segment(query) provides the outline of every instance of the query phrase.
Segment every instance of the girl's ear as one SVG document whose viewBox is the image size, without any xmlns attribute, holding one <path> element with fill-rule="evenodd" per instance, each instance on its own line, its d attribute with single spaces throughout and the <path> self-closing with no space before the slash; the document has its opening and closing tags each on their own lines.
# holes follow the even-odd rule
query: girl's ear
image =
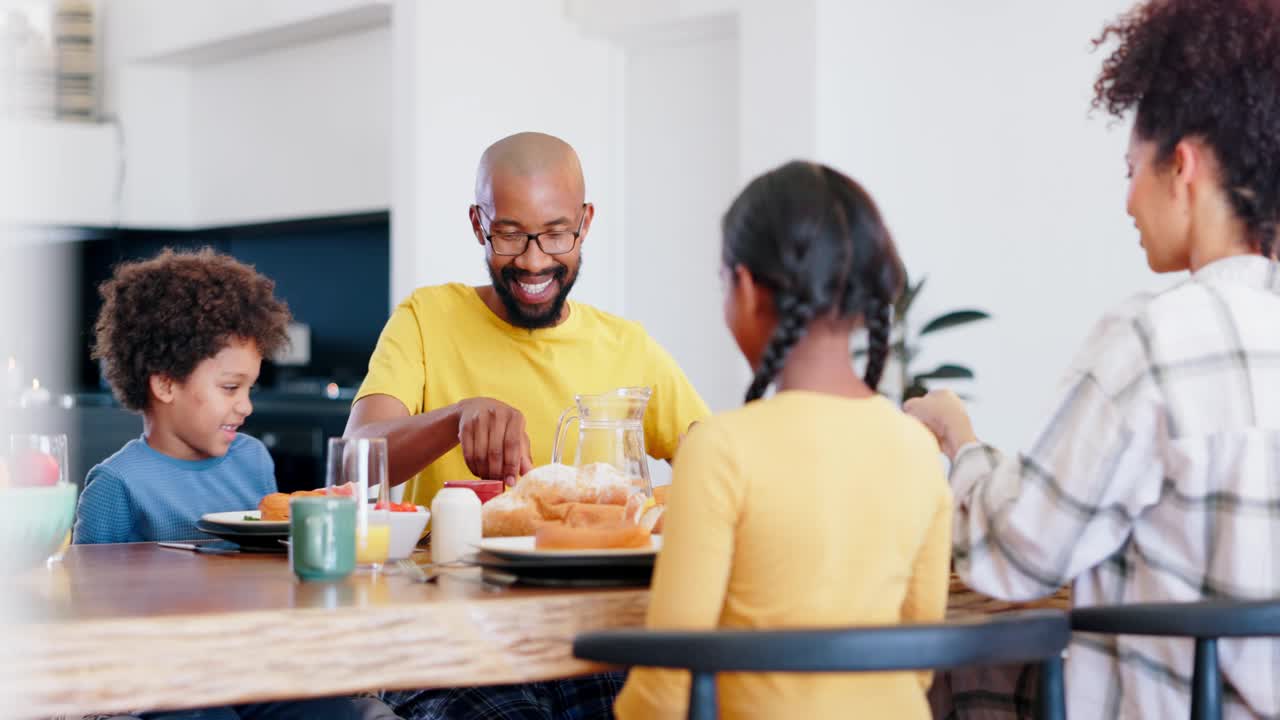
<svg viewBox="0 0 1280 720">
<path fill-rule="evenodd" d="M 758 282 L 744 265 L 738 264 L 733 270 L 735 280 L 733 289 L 743 317 L 764 321 L 760 324 L 769 325 L 776 321 L 776 312 L 772 290 Z"/>
<path fill-rule="evenodd" d="M 730 285 L 727 289 L 725 311 L 725 322 L 744 357 L 752 368 L 756 367 L 776 325 L 777 318 L 772 291 L 756 280 L 744 265 L 737 265 L 726 271 L 731 279 Z"/>
</svg>

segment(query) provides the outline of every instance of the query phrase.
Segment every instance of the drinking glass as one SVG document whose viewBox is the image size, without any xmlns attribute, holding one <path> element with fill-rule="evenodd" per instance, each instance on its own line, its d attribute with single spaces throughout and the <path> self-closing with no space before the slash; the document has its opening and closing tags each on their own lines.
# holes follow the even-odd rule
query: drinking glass
<svg viewBox="0 0 1280 720">
<path fill-rule="evenodd" d="M 61 489 L 48 500 L 57 506 L 50 510 L 57 515 L 45 519 L 51 529 L 62 523 L 57 519 L 65 515 L 68 522 L 60 526 L 68 529 L 75 510 L 75 490 L 68 475 L 68 440 L 65 434 L 18 433 L 10 435 L 10 446 L 7 466 L 8 482 L 18 487 L 57 487 Z M 70 543 L 71 535 L 70 530 L 62 531 L 59 527 L 60 542 L 57 548 L 47 559 L 47 563 L 59 562 Z"/>
<path fill-rule="evenodd" d="M 386 440 L 382 438 L 330 438 L 328 448 L 326 488 L 329 495 L 348 495 L 356 501 L 355 541 L 356 545 L 356 562 L 359 567 L 377 571 L 387 562 L 390 541 L 389 490 L 387 467 L 388 453 Z"/>
</svg>

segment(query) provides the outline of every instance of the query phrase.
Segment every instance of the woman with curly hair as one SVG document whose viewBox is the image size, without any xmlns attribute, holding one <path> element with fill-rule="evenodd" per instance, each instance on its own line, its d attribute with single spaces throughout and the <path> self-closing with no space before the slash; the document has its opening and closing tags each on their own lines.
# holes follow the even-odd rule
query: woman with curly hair
<svg viewBox="0 0 1280 720">
<path fill-rule="evenodd" d="M 1023 600 L 1047 595 L 1071 583 L 1075 605 L 1280 597 L 1280 568 L 1274 551 L 1280 535 L 1280 291 L 1280 271 L 1275 260 L 1280 205 L 1280 0 L 1151 0 L 1105 28 L 1095 45 L 1117 44 L 1096 83 L 1094 105 L 1117 117 L 1134 116 L 1127 162 L 1131 181 L 1127 204 L 1151 269 L 1160 273 L 1190 270 L 1189 279 L 1162 293 L 1136 297 L 1102 318 L 1066 374 L 1057 407 L 1028 451 L 1008 457 L 978 441 L 961 401 L 951 392 L 935 392 L 906 406 L 934 431 L 952 462 L 950 477 L 956 504 L 953 550 L 956 570 L 971 587 L 1000 599 Z M 1074 718 L 1170 718 L 1187 716 L 1193 647 L 1184 639 L 1082 636 L 1073 641 L 1068 662 L 1068 708 Z M 1222 646 L 1228 714 L 1244 717 L 1280 715 L 1280 646 L 1271 641 L 1251 640 Z"/>
</svg>

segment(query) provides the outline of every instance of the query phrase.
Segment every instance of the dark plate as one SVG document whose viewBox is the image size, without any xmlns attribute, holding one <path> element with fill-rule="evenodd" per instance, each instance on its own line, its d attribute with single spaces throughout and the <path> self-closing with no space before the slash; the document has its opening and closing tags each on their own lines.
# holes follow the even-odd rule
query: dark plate
<svg viewBox="0 0 1280 720">
<path fill-rule="evenodd" d="M 253 552 L 286 553 L 288 548 L 279 543 L 279 539 L 288 539 L 288 531 L 269 533 L 246 533 L 234 531 L 219 525 L 198 521 L 195 528 L 203 533 L 234 543 L 239 546 L 242 551 Z"/>
<path fill-rule="evenodd" d="M 269 527 L 265 528 L 259 527 L 251 528 L 240 526 L 234 526 L 221 523 L 203 520 L 199 520 L 198 523 L 204 526 L 217 529 L 221 532 L 233 533 L 243 535 L 267 535 L 275 537 L 288 536 L 288 526 L 286 525 L 282 528 L 275 528 Z"/>
<path fill-rule="evenodd" d="M 500 563 L 506 569 L 554 569 L 558 568 L 569 569 L 646 569 L 651 571 L 657 556 L 652 554 L 642 555 L 608 556 L 528 557 L 517 558 L 500 556 L 486 551 L 480 551 L 463 558 L 466 562 L 472 562 L 482 565 L 490 564 L 497 568 Z"/>
<path fill-rule="evenodd" d="M 630 576 L 608 577 L 568 577 L 552 576 L 548 577 L 524 574 L 517 574 L 515 584 L 532 587 L 585 588 L 644 587 L 649 587 L 651 580 L 651 574 L 647 573 Z"/>
<path fill-rule="evenodd" d="M 652 556 L 628 557 L 622 562 L 623 558 L 583 558 L 510 560 L 481 551 L 464 559 L 487 570 L 515 576 L 518 584 L 537 586 L 562 587 L 605 587 L 648 586 L 652 576 L 654 560 Z"/>
</svg>

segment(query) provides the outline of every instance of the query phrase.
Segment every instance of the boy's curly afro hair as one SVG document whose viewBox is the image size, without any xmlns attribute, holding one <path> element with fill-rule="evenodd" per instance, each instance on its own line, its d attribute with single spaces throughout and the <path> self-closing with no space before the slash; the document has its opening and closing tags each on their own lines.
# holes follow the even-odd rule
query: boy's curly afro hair
<svg viewBox="0 0 1280 720">
<path fill-rule="evenodd" d="M 105 361 L 105 375 L 119 401 L 129 410 L 146 411 L 149 401 L 149 380 L 152 375 L 163 375 L 184 382 L 200 362 L 216 355 L 234 339 L 254 342 L 264 357 L 269 357 L 287 345 L 288 306 L 273 296 L 274 282 L 231 257 L 206 249 L 189 254 L 165 250 L 150 260 L 121 264 L 99 290 L 105 302 L 97 320 L 93 358 Z"/>
</svg>

